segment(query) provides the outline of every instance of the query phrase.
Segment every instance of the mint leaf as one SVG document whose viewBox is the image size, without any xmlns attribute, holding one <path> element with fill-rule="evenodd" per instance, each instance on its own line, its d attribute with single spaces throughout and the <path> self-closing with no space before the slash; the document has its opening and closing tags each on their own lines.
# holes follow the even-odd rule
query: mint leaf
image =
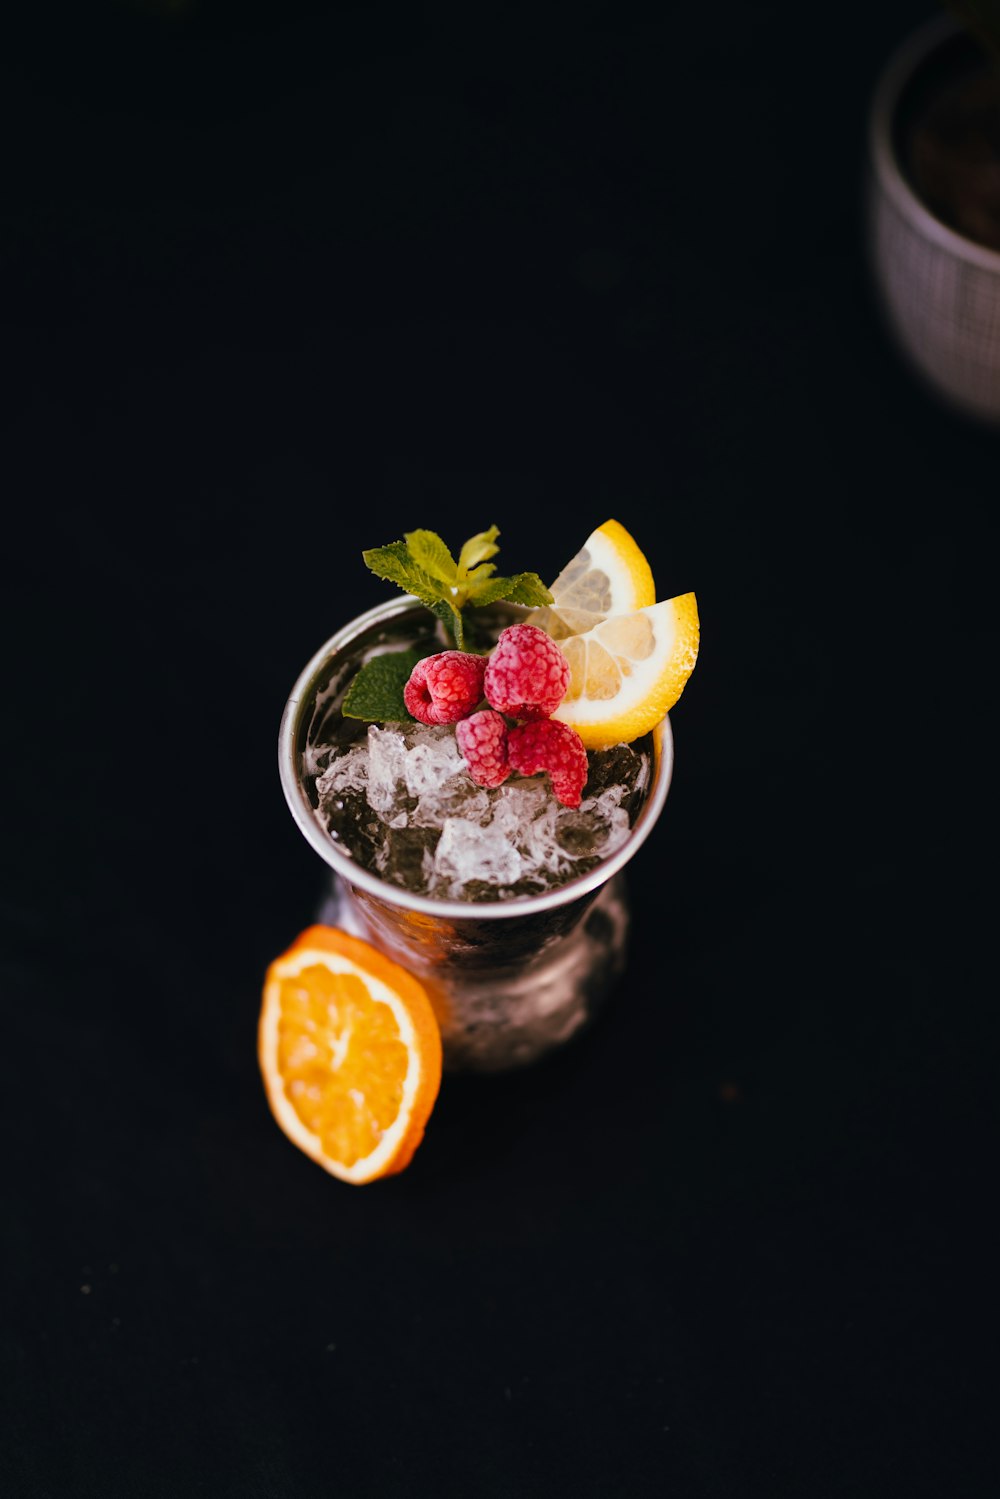
<svg viewBox="0 0 1000 1499">
<path fill-rule="evenodd" d="M 494 544 L 500 530 L 494 524 L 488 531 L 476 534 L 464 543 L 460 553 L 458 568 L 460 577 L 464 579 L 478 563 L 484 562 L 496 555 L 500 549 Z"/>
<path fill-rule="evenodd" d="M 396 583 L 401 587 L 407 587 L 413 564 L 405 543 L 397 541 L 380 548 L 369 549 L 362 552 L 363 559 L 368 567 L 379 577 Z"/>
<path fill-rule="evenodd" d="M 361 668 L 353 680 L 342 704 L 343 716 L 370 722 L 411 722 L 411 716 L 405 706 L 403 689 L 420 657 L 419 651 L 408 650 L 403 652 L 385 654 L 374 658 Z"/>
<path fill-rule="evenodd" d="M 378 576 L 414 595 L 445 623 L 459 650 L 465 649 L 465 629 L 461 610 L 465 605 L 482 606 L 503 599 L 529 607 L 551 604 L 553 598 L 536 573 L 524 572 L 505 579 L 494 577 L 495 565 L 488 560 L 500 550 L 495 543 L 500 530 L 495 525 L 469 538 L 462 547 L 458 565 L 442 538 L 433 531 L 422 529 L 406 533 L 405 540 L 362 552 L 365 563 Z"/>
<path fill-rule="evenodd" d="M 445 625 L 456 646 L 456 651 L 465 651 L 465 622 L 462 617 L 462 610 L 456 608 L 455 604 L 442 603 L 435 605 L 435 615 L 440 619 L 444 619 Z"/>
<path fill-rule="evenodd" d="M 553 596 L 536 572 L 523 572 L 508 580 L 511 585 L 510 591 L 504 595 L 509 601 L 526 606 L 539 607 L 552 604 Z"/>
<path fill-rule="evenodd" d="M 477 608 L 502 599 L 524 605 L 537 607 L 552 602 L 552 596 L 536 573 L 522 573 L 509 578 L 491 578 L 470 590 L 469 601 Z"/>
<path fill-rule="evenodd" d="M 384 547 L 366 550 L 362 554 L 364 562 L 378 577 L 394 583 L 405 591 L 413 594 L 429 607 L 442 598 L 445 589 L 438 581 L 428 575 L 412 558 L 404 542 L 396 541 Z"/>
<path fill-rule="evenodd" d="M 439 535 L 429 530 L 416 530 L 405 534 L 405 540 L 411 559 L 427 574 L 449 587 L 456 582 L 457 572 L 456 564 L 448 547 Z"/>
<path fill-rule="evenodd" d="M 477 608 L 507 597 L 507 593 L 512 580 L 504 577 L 494 578 L 484 580 L 469 589 L 469 603 Z"/>
<path fill-rule="evenodd" d="M 460 609 L 447 601 L 443 600 L 429 606 L 432 612 L 443 621 L 457 649 L 465 650 L 464 635 L 464 622 Z"/>
</svg>

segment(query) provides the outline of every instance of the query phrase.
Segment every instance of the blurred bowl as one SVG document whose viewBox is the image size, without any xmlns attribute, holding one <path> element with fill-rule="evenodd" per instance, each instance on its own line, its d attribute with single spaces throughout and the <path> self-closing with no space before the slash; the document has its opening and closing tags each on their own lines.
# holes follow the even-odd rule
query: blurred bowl
<svg viewBox="0 0 1000 1499">
<path fill-rule="evenodd" d="M 961 59 L 976 56 L 974 44 L 950 17 L 940 17 L 922 26 L 893 54 L 876 87 L 869 119 L 868 247 L 875 286 L 890 332 L 912 369 L 931 390 L 968 415 L 1000 423 L 1000 253 L 961 234 L 938 218 L 917 194 L 902 167 L 902 147 L 915 110 L 950 78 Z"/>
</svg>

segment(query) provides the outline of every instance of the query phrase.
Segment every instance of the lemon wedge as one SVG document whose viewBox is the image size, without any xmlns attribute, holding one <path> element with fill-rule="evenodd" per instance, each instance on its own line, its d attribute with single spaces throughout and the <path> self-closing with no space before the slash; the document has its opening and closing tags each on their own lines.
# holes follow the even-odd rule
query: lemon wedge
<svg viewBox="0 0 1000 1499">
<path fill-rule="evenodd" d="M 605 617 L 586 631 L 555 640 L 570 664 L 570 683 L 565 697 L 552 716 L 575 729 L 588 749 L 600 749 L 639 738 L 658 724 L 676 703 L 696 663 L 699 640 L 699 623 L 695 593 L 687 593 L 666 601 Z"/>
<path fill-rule="evenodd" d="M 536 610 L 525 621 L 545 630 L 555 641 L 588 632 L 610 616 L 629 613 L 653 604 L 656 596 L 653 578 L 648 562 L 630 534 L 620 523 L 611 519 L 591 533 L 581 549 L 562 570 L 551 587 L 553 604 Z"/>
</svg>

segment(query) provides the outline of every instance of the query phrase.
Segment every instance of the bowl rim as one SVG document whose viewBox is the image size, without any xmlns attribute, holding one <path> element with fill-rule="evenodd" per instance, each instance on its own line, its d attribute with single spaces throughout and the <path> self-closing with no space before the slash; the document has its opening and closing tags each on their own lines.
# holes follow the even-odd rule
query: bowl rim
<svg viewBox="0 0 1000 1499">
<path fill-rule="evenodd" d="M 903 217 L 926 238 L 968 263 L 1000 276 L 1000 252 L 979 244 L 944 223 L 922 201 L 903 175 L 893 143 L 894 122 L 902 94 L 919 66 L 941 46 L 963 32 L 961 25 L 950 16 L 936 16 L 915 29 L 891 55 L 877 82 L 869 115 L 868 142 L 870 161 L 878 184 Z"/>
<path fill-rule="evenodd" d="M 450 921 L 474 919 L 501 920 L 548 911 L 581 899 L 604 885 L 628 863 L 650 834 L 662 812 L 673 773 L 673 737 L 668 717 L 654 728 L 652 781 L 650 791 L 626 840 L 613 854 L 589 871 L 552 890 L 499 902 L 466 902 L 419 895 L 392 884 L 360 866 L 337 847 L 317 819 L 300 777 L 298 748 L 303 718 L 312 700 L 316 679 L 328 668 L 335 656 L 375 625 L 386 624 L 415 608 L 424 608 L 413 595 L 405 595 L 365 611 L 340 628 L 313 655 L 298 676 L 282 714 L 278 738 L 279 773 L 286 801 L 299 830 L 324 861 L 350 886 L 397 907 Z"/>
</svg>

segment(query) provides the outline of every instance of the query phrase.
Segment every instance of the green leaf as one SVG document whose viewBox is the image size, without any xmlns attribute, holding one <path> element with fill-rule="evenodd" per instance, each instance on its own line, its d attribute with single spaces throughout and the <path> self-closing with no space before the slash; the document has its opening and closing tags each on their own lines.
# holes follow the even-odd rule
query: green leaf
<svg viewBox="0 0 1000 1499">
<path fill-rule="evenodd" d="M 431 611 L 444 622 L 447 631 L 456 648 L 465 650 L 464 639 L 464 623 L 461 610 L 448 601 L 443 600 L 431 606 Z"/>
<path fill-rule="evenodd" d="M 406 533 L 405 540 L 363 552 L 365 564 L 378 576 L 414 595 L 445 623 L 458 649 L 465 649 L 466 630 L 461 610 L 465 603 L 479 607 L 504 599 L 530 608 L 552 603 L 552 596 L 536 573 L 526 572 L 507 578 L 495 578 L 495 565 L 488 560 L 500 550 L 495 543 L 500 530 L 495 525 L 471 538 L 463 545 L 458 565 L 441 537 L 435 532 L 423 529 Z"/>
<path fill-rule="evenodd" d="M 405 534 L 405 541 L 413 561 L 427 574 L 449 587 L 456 582 L 457 572 L 456 564 L 448 547 L 439 535 L 433 531 L 420 529 Z"/>
<path fill-rule="evenodd" d="M 465 579 L 471 570 L 480 563 L 486 561 L 496 555 L 500 549 L 495 545 L 496 537 L 500 534 L 497 526 L 493 525 L 486 532 L 478 533 L 465 542 L 460 553 L 458 568 L 460 578 Z"/>
<path fill-rule="evenodd" d="M 401 587 L 407 587 L 412 565 L 412 561 L 405 543 L 398 541 L 379 548 L 369 549 L 362 552 L 364 563 L 380 578 L 396 583 Z"/>
<path fill-rule="evenodd" d="M 405 591 L 413 594 L 429 607 L 441 599 L 447 589 L 436 580 L 430 576 L 411 558 L 405 542 L 397 541 L 383 547 L 367 550 L 362 553 L 364 562 L 378 577 L 394 583 Z"/>
<path fill-rule="evenodd" d="M 536 572 L 523 572 L 510 579 L 511 589 L 505 596 L 509 601 L 526 606 L 539 607 L 552 604 L 553 596 Z"/>
<path fill-rule="evenodd" d="M 552 596 L 535 573 L 524 573 L 507 578 L 492 578 L 470 591 L 469 602 L 476 607 L 482 607 L 501 599 L 524 605 L 537 607 L 552 602 Z"/>
<path fill-rule="evenodd" d="M 453 644 L 455 633 L 455 610 L 450 604 L 442 599 L 428 606 L 433 614 L 444 623 L 446 632 Z"/>
<path fill-rule="evenodd" d="M 403 700 L 403 689 L 421 655 L 413 649 L 397 653 L 389 653 L 376 657 L 362 667 L 353 680 L 343 702 L 342 710 L 343 716 L 371 722 L 403 722 L 412 720 Z"/>
<path fill-rule="evenodd" d="M 495 577 L 483 581 L 469 589 L 468 600 L 469 604 L 475 607 L 481 607 L 501 599 L 507 598 L 512 579 L 503 577 Z"/>
</svg>

